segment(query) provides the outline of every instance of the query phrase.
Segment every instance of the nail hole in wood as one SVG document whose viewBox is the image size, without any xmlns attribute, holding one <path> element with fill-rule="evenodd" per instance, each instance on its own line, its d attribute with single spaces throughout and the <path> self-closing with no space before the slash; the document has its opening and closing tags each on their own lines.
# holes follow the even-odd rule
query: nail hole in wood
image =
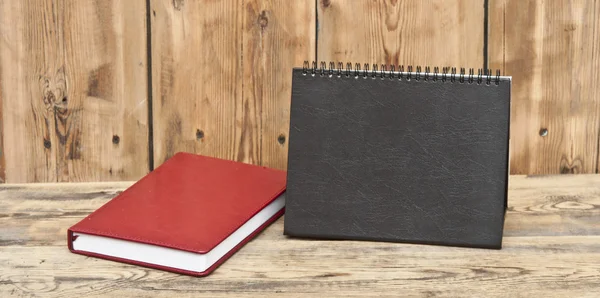
<svg viewBox="0 0 600 298">
<path fill-rule="evenodd" d="M 197 140 L 201 140 L 204 136 L 204 132 L 202 130 L 198 129 L 197 128 L 196 134 L 196 138 Z"/>
<path fill-rule="evenodd" d="M 279 135 L 277 140 L 278 140 L 279 143 L 283 145 L 285 143 L 286 139 L 286 137 L 282 134 L 283 135 Z"/>
<path fill-rule="evenodd" d="M 120 143 L 120 137 L 117 135 L 113 135 L 112 140 L 113 144 L 115 144 L 116 145 Z"/>
<path fill-rule="evenodd" d="M 548 135 L 548 130 L 546 128 L 542 128 L 541 130 L 540 128 L 539 134 L 540 136 L 545 137 Z"/>
<path fill-rule="evenodd" d="M 48 149 L 50 149 L 51 148 L 51 144 L 50 140 L 44 139 L 43 143 L 45 148 Z"/>
</svg>

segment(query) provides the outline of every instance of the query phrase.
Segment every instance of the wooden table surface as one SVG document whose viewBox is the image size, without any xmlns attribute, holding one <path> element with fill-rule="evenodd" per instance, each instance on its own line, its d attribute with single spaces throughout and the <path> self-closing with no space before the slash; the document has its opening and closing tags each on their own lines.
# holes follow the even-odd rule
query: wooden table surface
<svg viewBox="0 0 600 298">
<path fill-rule="evenodd" d="M 467 296 L 580 297 L 600 297 L 600 175 L 533 176 L 512 176 L 510 182 L 509 203 L 502 250 L 492 250 L 389 243 L 342 241 L 310 241 L 290 239 L 282 235 L 283 219 L 277 221 L 206 278 L 196 278 L 72 254 L 68 250 L 66 244 L 66 229 L 108 201 L 132 183 L 127 182 L 105 183 L 0 185 L 0 297 L 21 296 L 49 296 L 84 297 L 95 295 L 118 297 L 135 297 L 158 296 L 171 297 L 188 296 L 233 297 L 284 296 L 358 296 L 373 295 L 447 297 Z"/>
</svg>

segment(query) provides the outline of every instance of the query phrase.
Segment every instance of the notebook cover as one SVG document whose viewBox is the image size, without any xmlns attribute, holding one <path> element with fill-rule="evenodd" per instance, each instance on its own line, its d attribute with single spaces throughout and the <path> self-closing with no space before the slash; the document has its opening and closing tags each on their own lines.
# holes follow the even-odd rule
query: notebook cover
<svg viewBox="0 0 600 298">
<path fill-rule="evenodd" d="M 450 80 L 416 79 L 414 73 L 411 80 L 367 75 L 355 78 L 354 72 L 341 71 L 341 76 L 324 74 L 304 74 L 302 69 L 294 69 L 289 142 L 288 179 L 284 233 L 291 236 L 332 239 L 371 240 L 492 248 L 501 248 L 507 194 L 510 103 L 510 79 L 504 79 L 495 84 Z"/>
<path fill-rule="evenodd" d="M 185 153 L 178 153 L 145 177 L 68 230 L 68 242 L 71 252 L 190 275 L 202 276 L 207 275 L 259 232 L 283 214 L 283 209 L 273 216 L 258 229 L 245 239 L 210 268 L 203 272 L 194 272 L 79 251 L 74 251 L 72 247 L 73 233 L 82 233 L 150 244 L 203 254 L 210 251 L 243 224 L 284 192 L 286 187 L 286 175 L 284 171 L 219 159 Z"/>
</svg>

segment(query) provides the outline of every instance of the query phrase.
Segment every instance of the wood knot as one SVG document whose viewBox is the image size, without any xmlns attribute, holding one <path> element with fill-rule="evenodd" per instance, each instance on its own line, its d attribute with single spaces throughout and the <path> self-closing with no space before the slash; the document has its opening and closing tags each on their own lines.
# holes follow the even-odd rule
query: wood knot
<svg viewBox="0 0 600 298">
<path fill-rule="evenodd" d="M 567 32 L 575 31 L 577 29 L 577 25 L 575 24 L 569 24 L 565 26 L 564 31 Z"/>
<path fill-rule="evenodd" d="M 323 8 L 326 8 L 330 6 L 331 4 L 331 0 L 321 0 L 321 4 Z"/>
<path fill-rule="evenodd" d="M 268 19 L 267 13 L 264 9 L 260 14 L 258 19 L 258 23 L 261 28 L 261 29 L 265 29 L 268 25 L 269 20 Z"/>
<path fill-rule="evenodd" d="M 44 97 L 44 103 L 49 106 L 50 105 L 54 104 L 56 101 L 56 97 L 52 91 L 47 91 Z"/>
<path fill-rule="evenodd" d="M 198 129 L 197 128 L 196 135 L 196 139 L 199 140 L 203 139 L 204 135 L 204 132 L 202 130 Z"/>
<path fill-rule="evenodd" d="M 571 168 L 567 166 L 561 166 L 560 169 L 560 174 L 576 174 L 578 172 L 576 168 Z"/>
<path fill-rule="evenodd" d="M 285 143 L 286 139 L 285 135 L 281 134 L 282 135 L 279 135 L 277 139 L 280 144 L 283 145 Z"/>
<path fill-rule="evenodd" d="M 175 10 L 180 11 L 181 11 L 184 5 L 184 0 L 173 0 L 173 6 Z"/>
<path fill-rule="evenodd" d="M 586 210 L 590 210 L 595 209 L 595 205 L 587 204 L 575 201 L 564 201 L 566 202 L 561 202 L 554 205 L 554 207 L 561 209 Z"/>
<path fill-rule="evenodd" d="M 41 93 L 43 97 L 42 99 L 47 110 L 51 111 L 57 107 L 55 106 L 64 106 L 65 104 L 64 98 L 66 98 L 67 90 L 64 66 L 56 70 L 56 74 L 47 76 L 48 75 L 40 75 L 38 79 L 39 79 L 39 85 Z"/>
<path fill-rule="evenodd" d="M 120 142 L 120 137 L 117 135 L 113 135 L 112 139 L 112 143 L 116 145 L 118 145 Z"/>
<path fill-rule="evenodd" d="M 560 161 L 559 170 L 561 174 L 577 174 L 582 173 L 583 169 L 584 169 L 583 165 L 584 165 L 583 161 L 579 158 L 577 157 L 573 159 L 566 157 L 568 156 L 563 156 Z"/>
</svg>

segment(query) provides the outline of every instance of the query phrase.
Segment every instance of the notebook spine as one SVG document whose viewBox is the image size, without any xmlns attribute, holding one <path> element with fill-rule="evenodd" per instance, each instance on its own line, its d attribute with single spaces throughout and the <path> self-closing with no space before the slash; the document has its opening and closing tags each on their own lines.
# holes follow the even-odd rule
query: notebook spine
<svg viewBox="0 0 600 298">
<path fill-rule="evenodd" d="M 415 70 L 411 64 L 406 67 L 402 65 L 371 64 L 365 63 L 362 68 L 360 63 L 353 64 L 348 62 L 345 65 L 341 62 L 336 63 L 332 62 L 327 63 L 322 61 L 318 67 L 316 61 L 312 61 L 312 65 L 309 61 L 305 61 L 301 72 L 305 75 L 320 76 L 355 77 L 388 79 L 411 80 L 438 81 L 455 83 L 454 82 L 473 84 L 499 85 L 501 80 L 500 69 L 496 70 L 494 76 L 491 69 L 478 69 L 476 75 L 474 67 L 469 69 L 467 73 L 465 68 L 461 68 L 458 73 L 456 67 L 438 67 L 434 67 L 432 72 L 429 66 L 423 68 L 417 65 Z"/>
</svg>

